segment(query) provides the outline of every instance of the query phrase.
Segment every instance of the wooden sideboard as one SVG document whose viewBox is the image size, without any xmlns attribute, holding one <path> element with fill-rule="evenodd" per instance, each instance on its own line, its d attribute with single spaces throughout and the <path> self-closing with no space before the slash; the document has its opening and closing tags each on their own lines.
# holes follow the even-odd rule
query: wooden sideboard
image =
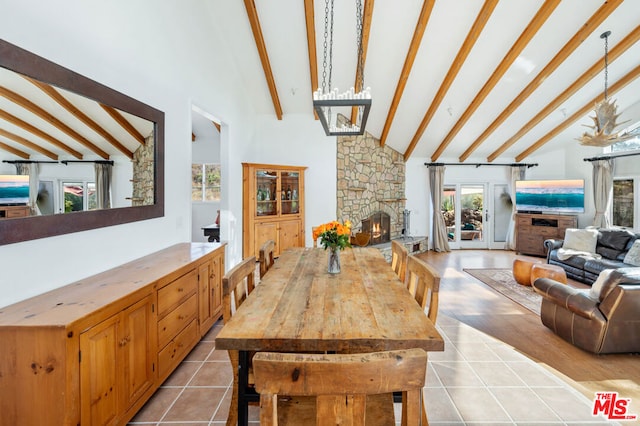
<svg viewBox="0 0 640 426">
<path fill-rule="evenodd" d="M 517 213 L 516 216 L 515 228 L 516 244 L 516 251 L 520 253 L 541 256 L 546 256 L 544 241 L 547 239 L 564 239 L 566 228 L 577 228 L 577 216 L 572 215 L 532 214 Z"/>
<path fill-rule="evenodd" d="M 199 341 L 221 315 L 222 295 L 222 277 L 224 273 L 224 244 L 182 243 L 57 289 L 0 309 L 0 425 L 123 425 L 128 422 Z"/>
<path fill-rule="evenodd" d="M 0 220 L 3 219 L 26 217 L 30 215 L 30 206 L 0 206 Z"/>
</svg>

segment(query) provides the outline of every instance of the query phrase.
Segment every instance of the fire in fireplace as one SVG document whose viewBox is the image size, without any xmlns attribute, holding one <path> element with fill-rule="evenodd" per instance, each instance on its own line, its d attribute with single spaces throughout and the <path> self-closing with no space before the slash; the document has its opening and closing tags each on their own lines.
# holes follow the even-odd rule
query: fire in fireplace
<svg viewBox="0 0 640 426">
<path fill-rule="evenodd" d="M 369 245 L 373 245 L 390 241 L 390 216 L 383 212 L 376 212 L 369 217 L 362 220 L 362 232 L 370 235 Z"/>
</svg>

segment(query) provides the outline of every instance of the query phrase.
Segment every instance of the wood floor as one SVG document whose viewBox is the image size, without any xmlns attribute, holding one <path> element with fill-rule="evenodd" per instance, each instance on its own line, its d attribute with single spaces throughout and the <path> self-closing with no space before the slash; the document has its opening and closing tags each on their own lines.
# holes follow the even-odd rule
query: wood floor
<svg viewBox="0 0 640 426">
<path fill-rule="evenodd" d="M 539 316 L 501 295 L 464 272 L 462 268 L 510 268 L 516 255 L 512 252 L 497 250 L 455 250 L 449 253 L 437 253 L 433 251 L 417 255 L 439 270 L 442 277 L 439 302 L 439 312 L 456 319 L 504 342 L 536 361 L 553 369 L 566 379 L 574 382 L 575 388 L 592 400 L 596 391 L 617 391 L 621 397 L 631 398 L 633 407 L 640 407 L 640 354 L 594 355 L 577 348 L 558 337 L 541 323 Z M 573 286 L 584 287 L 584 285 L 576 282 L 569 282 Z M 524 258 L 528 256 L 516 256 Z"/>
</svg>

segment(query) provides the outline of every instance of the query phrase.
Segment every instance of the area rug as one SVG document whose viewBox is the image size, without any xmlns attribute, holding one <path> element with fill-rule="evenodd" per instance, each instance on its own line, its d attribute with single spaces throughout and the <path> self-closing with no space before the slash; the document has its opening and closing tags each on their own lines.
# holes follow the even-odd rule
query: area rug
<svg viewBox="0 0 640 426">
<path fill-rule="evenodd" d="M 464 269 L 465 272 L 492 288 L 503 295 L 531 311 L 539 315 L 540 313 L 541 296 L 536 293 L 532 287 L 520 285 L 516 282 L 510 269 Z"/>
</svg>

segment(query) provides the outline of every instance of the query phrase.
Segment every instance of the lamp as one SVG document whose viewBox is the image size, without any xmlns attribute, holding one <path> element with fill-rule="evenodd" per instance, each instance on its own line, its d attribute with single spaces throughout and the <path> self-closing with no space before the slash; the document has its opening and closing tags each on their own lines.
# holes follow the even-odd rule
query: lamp
<svg viewBox="0 0 640 426">
<path fill-rule="evenodd" d="M 604 73 L 605 77 L 604 92 L 604 100 L 596 104 L 595 109 L 595 117 L 591 117 L 594 122 L 593 126 L 585 126 L 593 129 L 593 134 L 586 132 L 578 139 L 582 145 L 603 147 L 635 137 L 625 132 L 614 132 L 614 129 L 624 123 L 616 123 L 618 116 L 615 101 L 609 101 L 607 94 L 608 64 L 608 38 L 612 31 L 606 31 L 599 36 L 605 40 L 605 64 Z"/>
<path fill-rule="evenodd" d="M 364 82 L 364 67 L 362 37 L 362 0 L 356 0 L 357 40 L 357 57 L 356 86 L 342 93 L 336 88 L 332 88 L 332 75 L 333 65 L 332 61 L 333 45 L 333 6 L 334 0 L 325 0 L 324 45 L 322 88 L 318 88 L 313 94 L 313 105 L 327 136 L 339 136 L 362 135 L 364 132 L 371 105 L 371 91 L 369 87 L 363 90 Z M 346 122 L 337 117 L 340 110 L 353 111 L 353 122 Z M 327 82 L 327 66 L 328 68 L 328 85 Z"/>
</svg>

